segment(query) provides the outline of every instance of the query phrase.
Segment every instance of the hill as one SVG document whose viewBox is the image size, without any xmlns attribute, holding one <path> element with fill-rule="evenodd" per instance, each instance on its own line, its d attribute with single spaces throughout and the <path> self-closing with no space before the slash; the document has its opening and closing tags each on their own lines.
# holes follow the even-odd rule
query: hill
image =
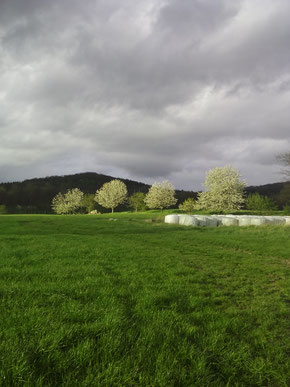
<svg viewBox="0 0 290 387">
<path fill-rule="evenodd" d="M 290 204 L 290 182 L 276 182 L 278 183 L 274 183 L 258 186 L 250 186 L 246 188 L 246 193 L 248 194 L 257 192 L 258 193 L 263 196 L 267 196 L 277 203 L 280 208 L 281 208 L 286 204 Z"/>
<path fill-rule="evenodd" d="M 53 176 L 42 178 L 37 178 L 25 180 L 22 182 L 0 183 L 0 205 L 4 205 L 9 213 L 51 213 L 51 202 L 53 197 L 60 192 L 65 192 L 69 189 L 78 188 L 87 194 L 94 194 L 103 184 L 117 178 L 111 176 L 90 172 L 61 176 Z M 287 202 L 290 202 L 290 183 L 279 182 L 260 186 L 250 186 L 246 188 L 246 194 L 257 192 L 262 195 L 271 197 L 275 201 L 281 206 Z M 131 180 L 118 178 L 126 184 L 130 196 L 135 192 L 142 192 L 147 193 L 151 185 Z M 189 197 L 195 198 L 197 193 L 192 191 L 176 190 L 177 205 Z M 127 206 L 123 206 L 118 209 L 125 210 Z"/>
<path fill-rule="evenodd" d="M 71 175 L 59 176 L 53 176 L 42 178 L 37 178 L 26 180 L 22 182 L 0 183 L 0 205 L 5 205 L 9 213 L 51 213 L 51 202 L 53 197 L 60 192 L 65 192 L 69 189 L 78 188 L 86 194 L 94 194 L 103 184 L 117 178 L 116 177 L 90 172 Z M 142 192 L 147 193 L 150 187 L 148 184 L 127 179 L 118 178 L 126 184 L 130 196 L 135 192 Z M 196 197 L 196 193 L 191 191 L 176 190 L 177 205 L 189 197 Z"/>
<path fill-rule="evenodd" d="M 272 198 L 280 194 L 281 190 L 284 188 L 285 184 L 285 182 L 277 182 L 279 183 L 275 183 L 258 186 L 250 186 L 246 188 L 246 192 L 249 193 L 253 193 L 258 192 L 260 195 L 272 197 Z"/>
</svg>

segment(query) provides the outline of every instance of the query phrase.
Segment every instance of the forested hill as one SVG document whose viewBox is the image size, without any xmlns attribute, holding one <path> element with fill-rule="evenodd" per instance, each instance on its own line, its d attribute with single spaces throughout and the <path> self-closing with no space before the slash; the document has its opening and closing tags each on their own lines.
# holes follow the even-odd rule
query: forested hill
<svg viewBox="0 0 290 387">
<path fill-rule="evenodd" d="M 290 183 L 289 181 L 287 182 L 282 182 L 274 183 L 258 186 L 250 186 L 246 188 L 246 194 L 250 194 L 256 192 L 263 196 L 266 196 L 270 198 L 277 204 L 280 209 L 285 205 L 290 203 Z"/>
<path fill-rule="evenodd" d="M 90 172 L 71 175 L 29 179 L 22 182 L 0 183 L 0 205 L 5 206 L 9 213 L 51 213 L 51 202 L 53 197 L 60 192 L 65 192 L 69 189 L 78 188 L 86 194 L 93 194 L 105 183 L 110 181 L 116 177 Z M 280 206 L 290 201 L 290 183 L 274 183 L 260 186 L 251 186 L 246 188 L 247 193 L 259 192 L 262 195 L 271 197 Z M 126 185 L 128 190 L 129 196 L 135 192 L 142 192 L 147 193 L 150 187 L 148 184 L 120 178 Z M 196 197 L 196 192 L 190 191 L 176 190 L 176 197 L 178 200 L 177 205 L 189 197 Z M 118 209 L 124 210 L 124 206 Z"/>
<path fill-rule="evenodd" d="M 93 194 L 105 183 L 110 181 L 116 177 L 90 172 L 71 175 L 61 176 L 53 176 L 42 178 L 37 178 L 26 180 L 22 182 L 4 183 L 0 183 L 0 205 L 5 205 L 9 212 L 43 213 L 47 213 L 51 212 L 51 202 L 53 197 L 60 192 L 65 192 L 69 189 L 78 188 L 86 194 L 90 193 Z M 129 196 L 135 192 L 142 192 L 147 193 L 151 185 L 126 179 L 117 178 L 126 184 Z M 189 197 L 196 197 L 196 193 L 189 191 L 177 190 L 176 195 L 179 204 Z"/>
<path fill-rule="evenodd" d="M 246 192 L 249 193 L 253 193 L 258 192 L 260 195 L 267 196 L 274 198 L 275 196 L 279 195 L 287 183 L 279 182 L 280 183 L 275 183 L 258 186 L 250 186 L 246 188 Z"/>
</svg>

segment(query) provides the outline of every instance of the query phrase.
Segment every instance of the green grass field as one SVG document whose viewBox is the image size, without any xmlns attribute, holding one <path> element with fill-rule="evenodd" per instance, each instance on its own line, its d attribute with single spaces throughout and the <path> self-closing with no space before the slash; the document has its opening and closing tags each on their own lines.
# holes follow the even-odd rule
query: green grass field
<svg viewBox="0 0 290 387">
<path fill-rule="evenodd" d="M 109 221 L 111 214 L 96 216 L 0 216 L 0 382 L 2 386 L 249 386 L 290 386 L 290 226 L 194 228 L 163 224 L 158 213 L 136 214 L 116 214 L 112 216 L 117 221 Z M 151 223 L 148 218 L 157 218 Z"/>
</svg>

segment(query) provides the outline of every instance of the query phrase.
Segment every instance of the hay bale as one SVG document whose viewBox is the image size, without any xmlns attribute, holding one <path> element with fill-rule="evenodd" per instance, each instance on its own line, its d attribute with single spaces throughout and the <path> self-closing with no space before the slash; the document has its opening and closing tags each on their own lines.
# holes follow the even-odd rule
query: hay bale
<svg viewBox="0 0 290 387">
<path fill-rule="evenodd" d="M 278 216 L 266 216 L 267 222 L 273 225 L 282 225 L 286 223 L 286 219 L 285 221 L 284 217 Z"/>
<path fill-rule="evenodd" d="M 175 214 L 171 214 L 173 215 L 166 215 L 165 218 L 165 223 L 174 224 L 179 224 L 179 216 Z"/>
<path fill-rule="evenodd" d="M 226 216 L 221 218 L 221 224 L 224 226 L 238 226 L 239 223 L 237 218 L 235 217 L 231 217 L 233 216 L 229 217 Z"/>
<path fill-rule="evenodd" d="M 206 226 L 206 222 L 207 224 L 206 219 L 207 217 L 206 216 L 198 215 L 194 215 L 194 217 L 198 223 L 198 226 Z"/>
<path fill-rule="evenodd" d="M 251 221 L 250 217 L 242 216 L 240 217 L 238 217 L 238 225 L 241 226 L 249 226 L 251 225 Z"/>
<path fill-rule="evenodd" d="M 286 222 L 285 218 L 280 216 L 273 217 L 275 218 L 275 224 L 278 225 L 284 225 Z"/>
<path fill-rule="evenodd" d="M 198 226 L 198 222 L 196 218 L 190 215 L 179 215 L 179 223 L 180 225 L 193 226 Z"/>
<path fill-rule="evenodd" d="M 206 222 L 206 226 L 209 227 L 217 227 L 218 225 L 218 219 L 214 217 L 210 216 L 207 216 L 205 220 Z"/>
<path fill-rule="evenodd" d="M 266 218 L 262 216 L 254 216 L 256 217 L 251 217 L 250 220 L 251 225 L 260 226 L 260 225 L 264 225 L 268 222 Z"/>
<path fill-rule="evenodd" d="M 218 226 L 222 224 L 221 221 L 221 216 L 219 215 L 212 215 L 211 217 L 210 215 L 210 219 L 214 220 L 216 222 L 216 226 Z"/>
</svg>

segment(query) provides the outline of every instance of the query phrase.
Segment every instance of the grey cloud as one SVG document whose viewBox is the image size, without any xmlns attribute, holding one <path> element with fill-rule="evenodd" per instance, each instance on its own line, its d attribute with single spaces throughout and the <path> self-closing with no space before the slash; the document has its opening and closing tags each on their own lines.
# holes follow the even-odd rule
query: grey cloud
<svg viewBox="0 0 290 387">
<path fill-rule="evenodd" d="M 112 174 L 149 182 L 158 178 L 170 178 L 180 188 L 200 189 L 206 169 L 230 163 L 241 169 L 250 184 L 257 184 L 277 180 L 275 154 L 289 150 L 290 60 L 290 26 L 288 20 L 290 5 L 287 0 L 265 1 L 256 0 L 180 1 L 176 0 L 122 1 L 115 0 L 82 2 L 75 0 L 2 0 L 0 5 L 0 101 L 2 108 L 0 112 L 0 171 L 3 179 L 28 177 L 96 170 L 101 173 Z"/>
</svg>

